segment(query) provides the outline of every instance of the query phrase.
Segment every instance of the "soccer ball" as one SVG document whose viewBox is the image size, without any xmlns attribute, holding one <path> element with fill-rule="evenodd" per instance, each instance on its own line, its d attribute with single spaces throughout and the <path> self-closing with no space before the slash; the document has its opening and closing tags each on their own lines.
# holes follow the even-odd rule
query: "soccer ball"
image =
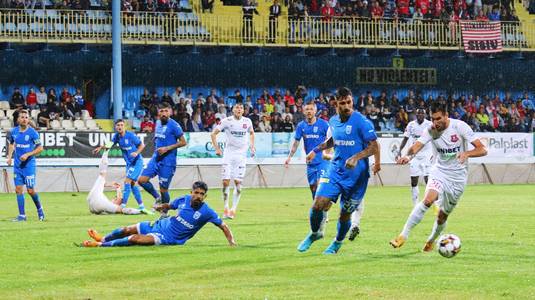
<svg viewBox="0 0 535 300">
<path fill-rule="evenodd" d="M 460 252 L 461 248 L 461 243 L 460 239 L 456 236 L 452 234 L 446 234 L 444 235 L 443 235 L 439 238 L 438 243 L 437 249 L 440 255 L 447 258 L 451 258 L 455 256 Z"/>
</svg>

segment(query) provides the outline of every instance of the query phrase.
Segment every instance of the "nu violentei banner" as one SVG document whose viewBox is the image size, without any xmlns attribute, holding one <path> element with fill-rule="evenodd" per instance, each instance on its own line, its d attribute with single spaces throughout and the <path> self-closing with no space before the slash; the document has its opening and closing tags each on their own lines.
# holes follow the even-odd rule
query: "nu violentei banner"
<svg viewBox="0 0 535 300">
<path fill-rule="evenodd" d="M 482 22 L 468 21 L 461 21 L 462 30 L 462 34 L 465 50 L 468 53 L 495 53 L 502 52 L 501 32 L 500 23 L 499 21 Z"/>
</svg>

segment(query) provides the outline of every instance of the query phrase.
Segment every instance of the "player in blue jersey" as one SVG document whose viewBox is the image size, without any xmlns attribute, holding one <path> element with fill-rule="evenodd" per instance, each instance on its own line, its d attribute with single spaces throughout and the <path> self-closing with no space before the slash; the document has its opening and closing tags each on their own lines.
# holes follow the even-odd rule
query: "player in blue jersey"
<svg viewBox="0 0 535 300">
<path fill-rule="evenodd" d="M 192 238 L 208 221 L 221 228 L 231 246 L 237 246 L 234 241 L 231 231 L 214 210 L 207 205 L 204 201 L 207 196 L 208 187 L 206 183 L 199 181 L 193 184 L 191 194 L 177 198 L 173 202 L 155 206 L 156 211 L 163 212 L 170 209 L 174 210 L 178 210 L 176 216 L 156 221 L 140 223 L 126 227 L 117 229 L 103 238 L 93 229 L 88 230 L 89 235 L 96 241 L 85 240 L 82 246 L 89 247 L 106 247 L 140 245 L 182 245 Z"/>
<path fill-rule="evenodd" d="M 115 126 L 117 132 L 113 137 L 111 142 L 115 145 L 119 145 L 126 163 L 126 177 L 124 183 L 124 190 L 121 207 L 125 208 L 131 192 L 133 194 L 138 204 L 140 211 L 145 209 L 139 189 L 136 184 L 136 182 L 140 176 L 143 169 L 143 159 L 140 153 L 142 152 L 145 146 L 140 140 L 135 133 L 125 130 L 125 124 L 123 119 L 117 119 Z M 107 146 L 105 145 L 93 150 L 93 154 L 98 153 Z"/>
<path fill-rule="evenodd" d="M 179 124 L 170 118 L 170 106 L 166 103 L 161 103 L 159 111 L 159 119 L 156 123 L 155 132 L 155 151 L 150 161 L 145 168 L 139 178 L 138 183 L 150 194 L 156 199 L 155 205 L 170 203 L 170 196 L 168 190 L 176 169 L 177 161 L 177 149 L 186 145 L 187 143 L 182 130 Z M 155 176 L 159 176 L 159 184 L 161 196 L 156 192 L 152 184 L 149 180 Z M 170 217 L 165 211 L 161 218 Z"/>
<path fill-rule="evenodd" d="M 310 101 L 305 104 L 304 111 L 306 119 L 299 123 L 296 128 L 295 139 L 288 157 L 285 162 L 285 166 L 287 169 L 292 157 L 298 149 L 301 139 L 303 139 L 305 152 L 308 153 L 321 144 L 325 142 L 329 124 L 324 120 L 316 117 L 316 104 L 312 101 Z M 330 163 L 323 159 L 321 155 L 317 155 L 311 163 L 307 163 L 307 176 L 310 189 L 312 193 L 312 199 L 314 200 L 317 188 L 318 181 L 324 176 Z M 323 236 L 323 234 L 328 216 L 328 209 L 324 214 L 320 231 L 320 236 Z"/>
<path fill-rule="evenodd" d="M 338 252 L 351 225 L 351 215 L 357 208 L 363 199 L 367 186 L 369 176 L 369 168 L 368 157 L 377 153 L 379 149 L 378 143 L 373 124 L 358 112 L 354 112 L 352 108 L 353 101 L 351 91 L 347 88 L 343 87 L 338 89 L 335 95 L 337 103 L 338 115 L 331 117 L 326 141 L 312 150 L 307 156 L 306 161 L 311 163 L 318 152 L 335 146 L 334 159 L 326 175 L 320 181 L 310 216 L 310 224 L 312 231 L 298 246 L 298 250 L 302 252 L 307 250 L 315 240 L 320 239 L 319 231 L 325 210 L 330 208 L 331 203 L 336 203 L 340 197 L 340 211 L 337 236 L 323 254 L 334 254 Z M 380 165 L 374 166 L 374 172 L 379 171 Z"/>
<path fill-rule="evenodd" d="M 36 164 L 35 155 L 41 153 L 43 150 L 38 133 L 33 128 L 29 127 L 29 115 L 27 111 L 21 110 L 18 117 L 19 126 L 12 129 L 10 135 L 7 165 L 11 165 L 13 156 L 15 161 L 13 174 L 17 201 L 19 210 L 19 215 L 11 221 L 26 221 L 25 210 L 25 201 L 23 191 L 24 184 L 27 189 L 37 209 L 39 220 L 43 220 L 45 216 L 39 198 L 38 194 L 34 189 L 36 178 Z"/>
</svg>

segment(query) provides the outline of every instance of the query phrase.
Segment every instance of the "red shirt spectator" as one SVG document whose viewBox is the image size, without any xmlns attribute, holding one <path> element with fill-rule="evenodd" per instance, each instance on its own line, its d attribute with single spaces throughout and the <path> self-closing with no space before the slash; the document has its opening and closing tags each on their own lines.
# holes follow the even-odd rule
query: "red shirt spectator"
<svg viewBox="0 0 535 300">
<path fill-rule="evenodd" d="M 331 8 L 329 3 L 328 0 L 323 8 L 322 6 L 321 13 L 323 17 L 322 16 L 322 21 L 326 22 L 330 22 L 331 21 L 331 17 L 334 16 L 334 10 L 332 7 Z"/>
<path fill-rule="evenodd" d="M 283 99 L 283 101 L 289 105 L 294 105 L 295 103 L 295 99 L 291 96 L 290 91 L 288 91 L 284 94 Z"/>
<path fill-rule="evenodd" d="M 204 122 L 211 128 L 211 126 L 215 123 L 216 119 L 214 114 L 210 113 L 212 112 L 208 110 L 203 118 L 204 118 Z"/>
<path fill-rule="evenodd" d="M 398 3 L 399 13 L 404 15 L 404 17 L 408 16 L 409 12 L 409 0 L 399 0 Z"/>
<path fill-rule="evenodd" d="M 419 8 L 418 7 L 421 9 L 421 13 L 425 16 L 424 17 L 426 16 L 428 12 L 428 8 L 429 2 L 428 0 L 416 0 L 415 7 L 415 8 Z"/>
<path fill-rule="evenodd" d="M 441 10 L 444 6 L 444 4 L 442 0 L 435 0 L 434 3 L 434 17 L 437 18 Z"/>
<path fill-rule="evenodd" d="M 457 1 L 454 3 L 455 8 L 457 8 L 461 5 L 466 8 L 466 3 L 461 0 Z"/>
<path fill-rule="evenodd" d="M 266 104 L 266 102 L 270 101 L 270 104 L 274 105 L 274 100 L 272 96 L 267 93 L 267 90 L 263 90 L 263 95 L 261 95 L 259 99 L 262 101 L 262 104 Z"/>
<path fill-rule="evenodd" d="M 376 22 L 380 22 L 384 15 L 384 10 L 379 6 L 379 2 L 374 2 L 374 5 L 371 10 L 372 17 L 375 17 Z"/>
<path fill-rule="evenodd" d="M 469 110 L 472 114 L 477 115 L 477 108 L 476 110 L 475 106 L 468 106 L 465 108 L 468 113 Z"/>
<path fill-rule="evenodd" d="M 475 19 L 479 21 L 488 21 L 488 17 L 484 15 L 482 11 L 479 11 L 482 13 L 477 16 L 476 17 Z"/>
<path fill-rule="evenodd" d="M 37 103 L 37 95 L 33 92 L 33 88 L 31 88 L 30 91 L 31 92 L 27 94 L 26 101 L 27 105 L 32 106 L 36 105 Z"/>
<path fill-rule="evenodd" d="M 525 111 L 523 106 L 519 105 L 517 105 L 517 109 L 519 114 L 522 118 L 525 116 Z"/>
<path fill-rule="evenodd" d="M 154 132 L 155 128 L 155 124 L 150 121 L 147 115 L 146 117 L 145 115 L 144 122 L 141 123 L 141 131 L 144 132 Z"/>
<path fill-rule="evenodd" d="M 63 91 L 60 95 L 60 99 L 59 99 L 61 103 L 64 103 L 70 101 L 71 95 L 68 91 L 66 87 L 65 88 L 64 86 Z"/>
</svg>

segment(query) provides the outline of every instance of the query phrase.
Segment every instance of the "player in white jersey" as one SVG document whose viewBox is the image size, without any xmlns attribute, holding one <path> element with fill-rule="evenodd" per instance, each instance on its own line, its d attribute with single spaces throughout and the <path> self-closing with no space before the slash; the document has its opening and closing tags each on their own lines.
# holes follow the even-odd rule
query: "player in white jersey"
<svg viewBox="0 0 535 300">
<path fill-rule="evenodd" d="M 242 191 L 242 184 L 246 169 L 246 160 L 248 148 L 247 132 L 250 136 L 252 156 L 255 156 L 255 138 L 252 123 L 250 119 L 242 116 L 244 108 L 242 103 L 236 103 L 233 108 L 233 116 L 221 120 L 211 134 L 211 138 L 217 155 L 219 156 L 223 155 L 222 176 L 222 195 L 224 206 L 224 211 L 222 219 L 233 219 Z M 226 144 L 224 153 L 219 147 L 216 139 L 216 135 L 225 129 L 226 139 Z M 233 200 L 232 209 L 229 210 L 229 187 L 231 175 L 234 179 L 235 187 L 233 194 Z"/>
<path fill-rule="evenodd" d="M 405 164 L 412 160 L 426 144 L 431 143 L 435 154 L 434 163 L 430 171 L 429 179 L 424 198 L 412 211 L 399 237 L 389 242 L 396 248 L 401 247 L 414 227 L 422 220 L 427 209 L 438 199 L 440 203 L 439 211 L 431 234 L 422 250 L 423 252 L 432 251 L 436 240 L 446 228 L 448 218 L 458 203 L 464 191 L 468 177 L 468 157 L 486 156 L 487 150 L 468 125 L 462 121 L 449 118 L 444 104 L 434 103 L 431 107 L 431 118 L 433 125 L 425 129 L 418 141 L 409 149 L 405 157 L 398 160 L 397 164 Z M 476 148 L 468 152 L 467 142 L 471 143 Z"/>
<path fill-rule="evenodd" d="M 152 214 L 151 212 L 145 209 L 140 210 L 131 208 L 124 208 L 120 206 L 123 200 L 121 191 L 120 184 L 116 182 L 112 183 L 106 183 L 106 171 L 108 163 L 108 150 L 113 146 L 113 142 L 109 142 L 106 146 L 102 159 L 99 165 L 99 170 L 100 174 L 89 194 L 87 198 L 91 214 L 120 214 L 120 213 L 129 215 L 144 214 Z M 116 189 L 117 195 L 115 198 L 110 201 L 103 192 L 105 187 L 112 187 Z"/>
<path fill-rule="evenodd" d="M 429 169 L 431 166 L 432 149 L 430 144 L 427 144 L 415 157 L 415 158 L 411 160 L 410 165 L 411 189 L 414 206 L 418 205 L 419 197 L 419 191 L 418 184 L 419 176 L 423 175 L 426 184 L 428 183 Z M 413 146 L 416 143 L 425 129 L 432 125 L 432 122 L 425 119 L 426 115 L 426 112 L 424 108 L 418 108 L 416 111 L 416 120 L 409 123 L 404 132 L 404 138 L 401 144 L 398 155 L 396 157 L 396 161 L 401 158 L 402 151 L 409 140 Z M 435 203 L 435 210 L 438 211 L 438 203 Z"/>
</svg>

